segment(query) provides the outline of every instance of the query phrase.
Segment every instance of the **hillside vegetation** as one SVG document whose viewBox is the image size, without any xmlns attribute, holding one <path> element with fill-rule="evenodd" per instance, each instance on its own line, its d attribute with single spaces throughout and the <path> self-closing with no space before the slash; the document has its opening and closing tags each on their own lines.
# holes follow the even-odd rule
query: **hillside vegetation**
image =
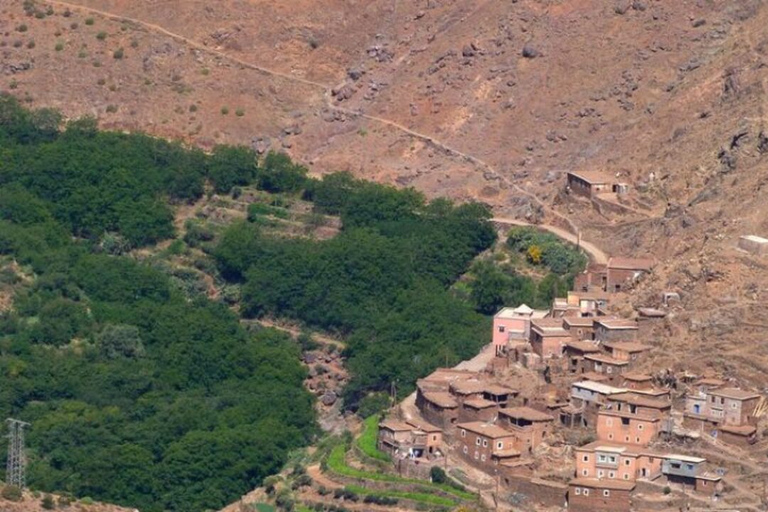
<svg viewBox="0 0 768 512">
<path fill-rule="evenodd" d="M 4 292 L 13 291 L 13 303 L 0 316 L 0 368 L 4 378 L 2 412 L 32 422 L 30 484 L 42 490 L 67 492 L 149 510 L 204 510 L 228 503 L 280 468 L 290 450 L 308 443 L 316 430 L 311 396 L 301 387 L 306 373 L 299 364 L 300 349 L 281 334 L 268 330 L 244 331 L 230 306 L 237 306 L 244 315 L 288 318 L 344 336 L 352 380 L 346 391 L 346 406 L 354 409 L 370 392 L 387 390 L 393 382 L 404 392 L 433 368 L 472 356 L 484 342 L 487 319 L 474 311 L 473 305 L 453 295 L 448 288 L 496 238 L 488 208 L 476 203 L 457 205 L 442 199 L 427 201 L 421 193 L 369 183 L 340 172 L 316 181 L 284 155 L 270 153 L 262 159 L 245 147 L 218 146 L 209 154 L 143 135 L 98 131 L 91 119 L 71 120 L 62 130 L 60 114 L 52 110 L 27 111 L 7 96 L 0 99 L 0 186 L 0 256 Z M 175 237 L 174 210 L 209 193 L 241 195 L 240 186 L 248 188 L 247 195 L 276 194 L 271 206 L 261 197 L 247 208 L 247 218 L 208 234 L 188 222 L 186 235 L 161 252 L 155 243 Z M 243 289 L 213 302 L 200 289 L 186 286 L 163 253 L 195 255 L 205 272 L 217 272 L 204 264 L 208 253 L 215 259 L 225 286 Z M 343 228 L 331 239 L 293 237 L 274 229 L 278 220 L 290 223 L 280 202 L 300 200 L 321 220 L 339 216 Z"/>
<path fill-rule="evenodd" d="M 149 137 L 95 131 L 87 120 L 71 123 L 60 134 L 55 111 L 26 112 L 8 98 L 1 98 L 0 109 L 0 257 L 3 285 L 16 289 L 13 308 L 0 315 L 1 416 L 16 416 L 31 422 L 29 483 L 36 489 L 68 492 L 152 511 L 196 511 L 222 507 L 280 468 L 289 450 L 306 444 L 316 430 L 311 396 L 301 387 L 306 371 L 299 365 L 299 349 L 284 335 L 266 330 L 251 335 L 240 328 L 236 315 L 223 305 L 200 298 L 190 301 L 165 273 L 121 254 L 127 249 L 173 235 L 170 200 L 190 199 L 202 194 L 206 177 L 219 189 L 258 179 L 254 158 L 241 167 L 228 163 L 217 173 L 217 159 L 236 160 L 240 150 L 224 148 L 209 156 Z M 225 171 L 233 176 L 222 186 Z"/>
<path fill-rule="evenodd" d="M 312 199 L 316 211 L 340 216 L 344 225 L 341 234 L 330 240 L 289 239 L 265 235 L 257 224 L 244 222 L 233 225 L 223 236 L 214 252 L 223 274 L 234 281 L 243 282 L 243 313 L 248 316 L 271 315 L 298 319 L 310 326 L 341 333 L 348 338 L 346 354 L 353 379 L 346 389 L 347 405 L 354 408 L 368 392 L 386 390 L 395 382 L 406 392 L 412 388 L 415 380 L 440 365 L 456 363 L 475 354 L 485 341 L 486 319 L 475 312 L 470 304 L 453 296 L 447 289 L 468 267 L 476 255 L 490 246 L 496 238 L 488 208 L 476 203 L 457 205 L 442 199 L 427 202 L 422 194 L 409 189 L 402 190 L 358 180 L 345 173 L 337 173 L 308 184 L 304 195 Z"/>
</svg>

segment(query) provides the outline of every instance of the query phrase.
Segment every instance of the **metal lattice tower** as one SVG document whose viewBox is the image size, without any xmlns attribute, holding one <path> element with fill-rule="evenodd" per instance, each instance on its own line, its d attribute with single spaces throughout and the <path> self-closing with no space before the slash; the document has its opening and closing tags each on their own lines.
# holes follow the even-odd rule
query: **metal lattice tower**
<svg viewBox="0 0 768 512">
<path fill-rule="evenodd" d="M 31 424 L 16 419 L 8 418 L 6 421 L 9 427 L 8 440 L 9 438 L 6 473 L 6 484 L 16 486 L 21 489 L 25 488 L 26 466 L 27 460 L 26 458 L 24 436 L 24 428 Z"/>
</svg>

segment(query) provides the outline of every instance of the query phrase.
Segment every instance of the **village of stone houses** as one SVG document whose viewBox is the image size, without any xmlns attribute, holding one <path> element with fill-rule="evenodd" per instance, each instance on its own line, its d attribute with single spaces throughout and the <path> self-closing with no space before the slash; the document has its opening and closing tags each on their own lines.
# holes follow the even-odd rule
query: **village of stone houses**
<svg viewBox="0 0 768 512">
<path fill-rule="evenodd" d="M 759 428 L 768 404 L 760 393 L 717 375 L 696 375 L 652 368 L 652 328 L 675 311 L 679 297 L 674 293 L 663 294 L 661 308 L 639 308 L 628 318 L 613 313 L 612 300 L 644 279 L 652 279 L 655 260 L 611 257 L 606 264 L 592 264 L 575 279 L 574 289 L 564 297 L 555 299 L 548 310 L 535 310 L 524 304 L 511 304 L 496 313 L 487 346 L 478 356 L 453 368 L 441 368 L 417 382 L 417 391 L 397 406 L 379 425 L 378 447 L 391 455 L 400 474 L 425 478 L 431 467 L 460 468 L 479 489 L 488 489 L 486 503 L 497 509 L 527 510 L 611 511 L 764 510 L 765 494 L 760 461 L 766 451 Z"/>
</svg>

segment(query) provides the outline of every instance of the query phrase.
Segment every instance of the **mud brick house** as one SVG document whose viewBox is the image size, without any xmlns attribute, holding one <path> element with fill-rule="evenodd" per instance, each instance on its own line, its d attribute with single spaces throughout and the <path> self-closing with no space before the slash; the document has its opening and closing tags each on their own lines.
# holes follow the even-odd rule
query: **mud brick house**
<svg viewBox="0 0 768 512">
<path fill-rule="evenodd" d="M 586 197 L 591 197 L 598 194 L 612 192 L 615 179 L 607 173 L 599 171 L 571 171 L 567 173 L 567 190 L 574 194 Z"/>
<path fill-rule="evenodd" d="M 702 392 L 696 392 L 686 397 L 684 417 L 689 426 L 694 425 L 698 422 L 708 422 L 714 425 L 729 426 L 754 425 L 757 420 L 753 414 L 762 397 L 756 393 L 736 388 L 717 388 Z"/>
<path fill-rule="evenodd" d="M 575 276 L 573 288 L 578 292 L 585 292 L 597 290 L 605 290 L 607 279 L 607 265 L 601 264 L 591 264 L 582 272 Z"/>
<path fill-rule="evenodd" d="M 564 317 L 569 310 L 569 307 L 567 303 L 567 299 L 562 297 L 555 297 L 550 308 L 550 317 L 555 318 L 560 318 Z M 570 315 L 573 316 L 579 316 L 577 315 Z"/>
<path fill-rule="evenodd" d="M 493 332 L 492 341 L 497 355 L 501 355 L 505 352 L 508 345 L 511 340 L 528 341 L 530 334 L 530 330 L 531 320 L 543 318 L 548 315 L 548 311 L 534 310 L 523 304 L 516 308 L 503 308 L 494 316 L 493 323 Z"/>
<path fill-rule="evenodd" d="M 635 364 L 641 362 L 646 354 L 651 350 L 650 346 L 635 342 L 605 342 L 602 347 L 606 348 L 614 359 L 625 361 Z"/>
<path fill-rule="evenodd" d="M 606 291 L 610 293 L 622 292 L 632 285 L 645 274 L 651 271 L 655 263 L 655 259 L 645 258 L 634 258 L 614 257 L 609 259 L 606 272 Z"/>
<path fill-rule="evenodd" d="M 474 421 L 488 422 L 493 421 L 497 416 L 499 409 L 499 405 L 492 401 L 481 398 L 471 398 L 463 401 L 460 406 L 458 417 L 458 421 L 463 422 L 476 422 Z"/>
<path fill-rule="evenodd" d="M 653 398 L 662 398 L 665 400 L 672 400 L 672 394 L 668 388 L 661 388 L 654 387 L 647 389 L 633 389 L 632 392 L 639 395 L 649 396 Z"/>
<path fill-rule="evenodd" d="M 628 370 L 630 363 L 629 361 L 616 359 L 602 353 L 593 353 L 584 356 L 584 365 L 588 370 L 598 374 L 602 374 L 609 378 L 609 384 L 619 384 L 621 381 L 621 374 Z"/>
<path fill-rule="evenodd" d="M 567 363 L 568 372 L 572 374 L 583 374 L 592 370 L 593 364 L 584 359 L 588 355 L 597 354 L 601 352 L 600 347 L 595 343 L 587 341 L 575 341 L 571 340 L 564 343 L 563 350 L 563 357 Z"/>
<path fill-rule="evenodd" d="M 631 494 L 637 485 L 631 481 L 605 479 L 601 480 L 588 478 L 577 478 L 569 481 L 568 502 L 568 512 L 593 512 L 597 511 L 612 512 L 631 512 Z"/>
<path fill-rule="evenodd" d="M 562 319 L 552 318 L 545 318 L 532 321 L 529 341 L 533 352 L 543 359 L 561 356 L 563 344 L 571 338 L 570 333 L 563 328 Z"/>
<path fill-rule="evenodd" d="M 663 456 L 641 447 L 601 441 L 597 441 L 581 447 L 574 448 L 576 463 L 576 478 L 606 479 L 627 481 L 646 480 L 653 480 L 661 476 Z"/>
<path fill-rule="evenodd" d="M 439 368 L 429 375 L 417 381 L 417 387 L 425 391 L 440 391 L 447 392 L 451 384 L 458 381 L 477 380 L 482 376 L 479 373 L 465 370 L 459 370 L 451 368 Z"/>
<path fill-rule="evenodd" d="M 615 442 L 642 446 L 646 446 L 656 439 L 660 431 L 661 423 L 660 418 L 645 414 L 624 412 L 605 408 L 597 413 L 597 438 L 601 441 Z"/>
<path fill-rule="evenodd" d="M 579 292 L 569 291 L 566 299 L 567 309 L 564 316 L 592 317 L 604 315 L 608 303 L 609 297 L 605 292 L 600 291 L 596 291 Z"/>
<path fill-rule="evenodd" d="M 585 380 L 573 383 L 571 387 L 570 406 L 573 415 L 579 416 L 582 421 L 578 424 L 586 426 L 596 421 L 597 413 L 607 401 L 607 397 L 612 395 L 626 392 L 627 390 L 623 388 L 617 388 L 604 383 Z M 563 419 L 566 424 L 573 423 L 572 418 Z"/>
<path fill-rule="evenodd" d="M 577 341 L 590 340 L 594 340 L 594 321 L 592 317 L 580 317 L 576 316 L 570 317 L 563 317 L 563 328 L 569 332 L 572 339 Z"/>
<path fill-rule="evenodd" d="M 461 403 L 466 400 L 476 398 L 483 398 L 483 393 L 485 385 L 484 381 L 472 379 L 473 380 L 463 380 L 452 382 L 449 386 L 449 392 Z"/>
<path fill-rule="evenodd" d="M 609 318 L 595 318 L 594 323 L 595 339 L 603 343 L 610 342 L 620 342 L 635 341 L 637 337 L 638 325 L 636 321 L 627 319 Z"/>
<path fill-rule="evenodd" d="M 496 403 L 501 407 L 506 407 L 512 399 L 519 395 L 519 391 L 501 385 L 490 383 L 486 383 L 483 388 L 483 393 L 482 395 L 483 399 Z"/>
<path fill-rule="evenodd" d="M 407 457 L 412 459 L 423 458 L 434 458 L 440 451 L 443 439 L 441 430 L 430 425 L 426 425 L 389 419 L 379 423 L 379 431 L 378 444 L 380 449 L 394 457 Z"/>
<path fill-rule="evenodd" d="M 492 474 L 494 467 L 500 463 L 519 458 L 521 454 L 515 448 L 516 441 L 514 434 L 496 425 L 483 422 L 469 422 L 457 424 L 458 434 L 457 438 L 460 456 L 469 463 Z"/>
<path fill-rule="evenodd" d="M 622 380 L 621 387 L 623 387 L 632 390 L 648 390 L 653 389 L 652 377 L 646 374 L 634 372 L 628 372 L 623 374 L 622 375 Z"/>
<path fill-rule="evenodd" d="M 695 384 L 696 389 L 701 393 L 705 393 L 711 390 L 723 387 L 726 385 L 725 381 L 715 378 L 703 378 L 698 380 Z"/>
<path fill-rule="evenodd" d="M 514 448 L 522 452 L 532 452 L 550 433 L 553 427 L 554 418 L 548 414 L 539 411 L 530 407 L 523 406 L 503 409 L 499 411 L 497 424 L 514 435 L 516 440 Z"/>
<path fill-rule="evenodd" d="M 643 415 L 657 418 L 662 420 L 670 417 L 672 405 L 670 401 L 666 400 L 639 395 L 633 392 L 628 392 L 613 395 L 606 397 L 606 409 L 612 410 L 625 413 Z"/>
<path fill-rule="evenodd" d="M 450 393 L 442 391 L 424 391 L 421 387 L 417 387 L 416 405 L 424 418 L 429 422 L 443 428 L 448 428 L 455 424 L 458 420 L 459 412 L 459 403 Z"/>
<path fill-rule="evenodd" d="M 379 430 L 378 443 L 381 450 L 391 454 L 395 452 L 399 446 L 411 440 L 412 426 L 406 423 L 389 419 L 379 423 Z"/>
<path fill-rule="evenodd" d="M 579 377 L 581 380 L 602 383 L 608 383 L 610 380 L 610 378 L 604 374 L 593 372 L 595 371 L 588 371 L 582 374 L 579 374 Z"/>
<path fill-rule="evenodd" d="M 705 494 L 714 494 L 718 492 L 722 489 L 721 477 L 705 470 L 706 459 L 697 457 L 682 455 L 671 455 L 666 455 L 662 465 L 662 472 L 666 477 L 669 483 L 678 485 L 682 488 Z"/>
<path fill-rule="evenodd" d="M 718 426 L 717 435 L 720 440 L 727 443 L 747 448 L 757 442 L 757 427 L 750 425 L 743 425 L 739 426 L 727 425 Z"/>
</svg>

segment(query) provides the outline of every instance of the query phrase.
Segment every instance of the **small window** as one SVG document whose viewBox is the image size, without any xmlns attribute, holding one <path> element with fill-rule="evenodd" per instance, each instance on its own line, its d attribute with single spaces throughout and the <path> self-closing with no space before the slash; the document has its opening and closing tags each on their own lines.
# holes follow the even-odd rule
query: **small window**
<svg viewBox="0 0 768 512">
<path fill-rule="evenodd" d="M 590 495 L 589 494 L 589 489 L 587 488 L 586 487 L 583 491 L 583 495 L 586 496 Z"/>
<path fill-rule="evenodd" d="M 598 479 L 604 477 L 605 473 L 604 470 L 599 470 L 598 469 L 597 474 Z"/>
<path fill-rule="evenodd" d="M 479 457 L 479 453 L 476 451 L 474 454 L 474 458 L 476 461 Z"/>
<path fill-rule="evenodd" d="M 625 459 L 624 462 L 625 466 L 629 466 L 631 464 L 631 460 L 629 459 Z"/>
<path fill-rule="evenodd" d="M 686 466 L 687 470 L 692 471 L 694 469 L 694 465 L 692 464 L 686 464 Z"/>
<path fill-rule="evenodd" d="M 587 469 L 583 469 L 582 471 L 582 475 L 586 477 L 587 475 L 588 477 L 589 471 Z"/>
<path fill-rule="evenodd" d="M 731 404 L 731 408 L 733 409 L 737 409 L 737 404 L 736 402 L 732 402 Z"/>
<path fill-rule="evenodd" d="M 482 455 L 481 456 L 481 461 L 484 461 L 482 462 L 486 461 L 486 455 L 484 454 Z"/>
<path fill-rule="evenodd" d="M 623 479 L 625 480 L 629 480 L 629 475 L 628 473 L 624 473 L 623 475 Z"/>
<path fill-rule="evenodd" d="M 461 432 L 461 437 L 466 437 L 466 430 L 462 429 Z"/>
<path fill-rule="evenodd" d="M 503 442 L 499 441 L 498 443 L 497 441 L 497 449 L 502 449 L 503 447 Z"/>
<path fill-rule="evenodd" d="M 578 496 L 579 495 L 581 494 L 581 488 L 577 487 L 574 490 L 574 494 Z"/>
<path fill-rule="evenodd" d="M 488 445 L 488 441 L 484 439 L 482 442 L 483 447 L 487 447 Z"/>
<path fill-rule="evenodd" d="M 629 443 L 630 442 L 630 438 L 629 436 L 625 436 L 625 442 Z"/>
<path fill-rule="evenodd" d="M 608 435 L 608 439 L 611 440 L 613 440 L 614 437 L 612 433 L 609 433 Z"/>
<path fill-rule="evenodd" d="M 638 424 L 637 427 L 638 430 L 642 430 L 644 429 L 644 425 L 642 424 Z"/>
<path fill-rule="evenodd" d="M 609 497 L 610 495 L 610 491 L 606 489 L 604 490 L 603 491 L 603 496 L 605 497 Z"/>
<path fill-rule="evenodd" d="M 611 366 L 606 366 L 606 373 L 611 374 L 613 369 L 612 368 Z"/>
<path fill-rule="evenodd" d="M 641 443 L 641 439 L 640 437 L 636 437 L 636 443 L 639 443 L 637 444 Z"/>
<path fill-rule="evenodd" d="M 503 333 L 505 332 L 505 326 L 499 326 L 498 328 L 498 332 Z"/>
<path fill-rule="evenodd" d="M 479 446 L 480 446 L 481 443 L 481 439 L 480 438 L 476 438 L 476 445 Z"/>
<path fill-rule="evenodd" d="M 468 447 L 465 445 L 463 448 L 463 453 L 466 454 L 468 453 Z"/>
<path fill-rule="evenodd" d="M 616 477 L 616 473 L 614 471 L 610 471 L 608 474 L 608 476 L 610 479 L 614 479 Z"/>
<path fill-rule="evenodd" d="M 584 455 L 583 458 L 583 462 L 587 462 L 589 461 L 589 457 L 588 455 Z"/>
<path fill-rule="evenodd" d="M 433 435 L 432 438 L 433 441 L 437 441 L 437 435 Z"/>
</svg>

